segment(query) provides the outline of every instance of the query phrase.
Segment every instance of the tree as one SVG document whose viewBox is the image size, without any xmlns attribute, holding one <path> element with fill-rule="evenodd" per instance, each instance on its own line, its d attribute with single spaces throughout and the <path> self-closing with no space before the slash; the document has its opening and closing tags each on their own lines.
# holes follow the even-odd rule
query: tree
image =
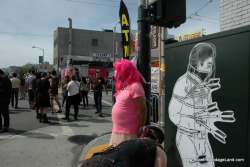
<svg viewBox="0 0 250 167">
<path fill-rule="evenodd" d="M 29 72 L 30 68 L 28 67 L 22 67 L 19 72 L 19 74 L 25 74 Z"/>
</svg>

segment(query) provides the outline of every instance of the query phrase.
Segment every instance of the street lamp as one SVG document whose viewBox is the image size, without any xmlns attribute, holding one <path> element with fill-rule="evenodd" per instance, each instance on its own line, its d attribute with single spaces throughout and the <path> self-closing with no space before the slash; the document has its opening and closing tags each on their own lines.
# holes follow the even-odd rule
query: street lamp
<svg viewBox="0 0 250 167">
<path fill-rule="evenodd" d="M 41 47 L 32 46 L 32 48 L 37 48 L 43 51 L 43 59 L 42 64 L 44 72 L 45 70 L 44 56 L 44 49 L 40 48 Z"/>
<path fill-rule="evenodd" d="M 113 34 L 114 34 L 113 45 L 113 71 L 114 71 L 115 57 L 116 54 L 117 56 L 117 52 L 116 49 L 118 49 L 118 46 L 116 44 L 117 40 L 116 42 L 116 27 L 119 23 L 120 25 L 120 21 L 115 24 Z M 112 94 L 116 93 L 114 92 L 113 91 L 115 90 L 114 85 L 114 76 L 115 72 L 113 72 L 112 82 Z M 114 101 L 113 99 L 113 103 L 114 105 Z"/>
<path fill-rule="evenodd" d="M 115 62 L 115 55 L 117 54 L 116 49 L 117 49 L 116 46 L 117 48 L 116 43 L 116 27 L 119 23 L 120 25 L 120 22 L 117 22 L 114 27 L 114 31 L 113 32 L 114 36 L 113 45 L 113 66 Z"/>
</svg>

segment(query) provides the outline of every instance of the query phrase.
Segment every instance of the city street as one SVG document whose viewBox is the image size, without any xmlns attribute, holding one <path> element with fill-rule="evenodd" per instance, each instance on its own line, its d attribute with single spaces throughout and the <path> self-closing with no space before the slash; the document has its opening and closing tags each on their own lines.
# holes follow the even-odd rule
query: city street
<svg viewBox="0 0 250 167">
<path fill-rule="evenodd" d="M 83 161 L 97 155 L 88 161 L 86 166 L 106 166 L 111 163 L 118 166 L 215 167 L 250 167 L 250 58 L 250 0 L 106 0 L 98 1 L 52 0 L 35 1 L 31 0 L 1 1 L 0 10 L 0 40 L 0 87 L 1 115 L 6 116 L 8 107 L 4 103 L 10 92 L 13 99 L 19 89 L 28 91 L 30 96 L 35 96 L 30 89 L 37 89 L 39 99 L 38 105 L 43 113 L 43 106 L 50 106 L 47 91 L 52 99 L 60 86 L 59 99 L 62 103 L 62 90 L 67 89 L 69 96 L 81 91 L 86 96 L 86 89 L 92 89 L 95 93 L 95 100 L 100 103 L 100 92 L 105 85 L 110 91 L 102 91 L 102 114 L 98 106 L 98 114 L 94 102 L 93 92 L 88 92 L 89 102 L 86 108 L 81 101 L 78 114 L 74 115 L 74 106 L 66 113 L 66 104 L 60 109 L 55 101 L 51 108 L 47 108 L 47 113 L 38 118 L 36 111 L 29 106 L 28 97 L 19 101 L 18 107 L 14 104 L 9 105 L 10 121 L 2 122 L 0 137 L 0 167 L 80 167 Z M 79 95 L 67 99 L 68 103 L 78 103 Z M 114 108 L 112 100 L 112 92 L 117 92 L 118 97 Z M 146 141 L 148 137 L 159 142 Z M 135 138 L 139 140 L 121 142 Z M 159 127 L 164 135 L 158 129 L 153 127 Z M 114 124 L 113 132 L 112 117 Z"/>
<path fill-rule="evenodd" d="M 19 109 L 10 108 L 10 128 L 9 132 L 0 134 L 0 157 L 1 167 L 37 167 L 41 166 L 46 167 L 54 167 L 58 166 L 65 167 L 78 166 L 84 158 L 81 154 L 85 146 L 94 139 L 100 136 L 111 133 L 112 124 L 111 119 L 111 110 L 112 106 L 111 91 L 109 91 L 109 96 L 103 91 L 103 108 L 102 112 L 104 117 L 100 117 L 93 112 L 97 111 L 93 105 L 94 101 L 92 92 L 89 95 L 89 106 L 85 108 L 81 105 L 78 107 L 80 108 L 79 113 L 78 120 L 73 120 L 73 106 L 71 109 L 70 122 L 60 119 L 65 116 L 63 113 L 57 114 L 51 114 L 50 110 L 48 110 L 48 119 L 52 122 L 49 124 L 40 123 L 36 118 L 36 111 L 29 109 L 28 100 L 19 100 Z M 56 111 L 58 110 L 58 106 L 54 104 Z"/>
</svg>

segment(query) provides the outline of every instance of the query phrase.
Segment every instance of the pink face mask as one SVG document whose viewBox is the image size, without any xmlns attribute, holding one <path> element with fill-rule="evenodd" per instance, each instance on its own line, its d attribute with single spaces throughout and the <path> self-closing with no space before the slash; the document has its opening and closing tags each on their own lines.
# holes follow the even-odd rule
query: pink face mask
<svg viewBox="0 0 250 167">
<path fill-rule="evenodd" d="M 143 129 L 142 133 L 140 137 L 147 137 L 151 136 L 155 138 L 156 141 L 158 139 L 156 135 L 155 136 L 155 131 L 151 129 L 146 126 L 143 128 Z"/>
</svg>

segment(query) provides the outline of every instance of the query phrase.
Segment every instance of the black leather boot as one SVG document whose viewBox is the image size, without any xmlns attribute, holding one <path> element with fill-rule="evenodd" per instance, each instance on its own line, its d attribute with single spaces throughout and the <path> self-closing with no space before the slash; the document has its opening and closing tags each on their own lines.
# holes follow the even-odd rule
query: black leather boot
<svg viewBox="0 0 250 167">
<path fill-rule="evenodd" d="M 50 123 L 52 122 L 48 121 L 47 116 L 47 114 L 43 114 L 43 123 Z"/>
<path fill-rule="evenodd" d="M 74 119 L 77 120 L 78 112 L 79 111 L 75 111 L 74 115 Z"/>
<path fill-rule="evenodd" d="M 42 123 L 43 119 L 43 115 L 42 114 L 38 114 L 39 116 L 39 122 Z"/>
</svg>

